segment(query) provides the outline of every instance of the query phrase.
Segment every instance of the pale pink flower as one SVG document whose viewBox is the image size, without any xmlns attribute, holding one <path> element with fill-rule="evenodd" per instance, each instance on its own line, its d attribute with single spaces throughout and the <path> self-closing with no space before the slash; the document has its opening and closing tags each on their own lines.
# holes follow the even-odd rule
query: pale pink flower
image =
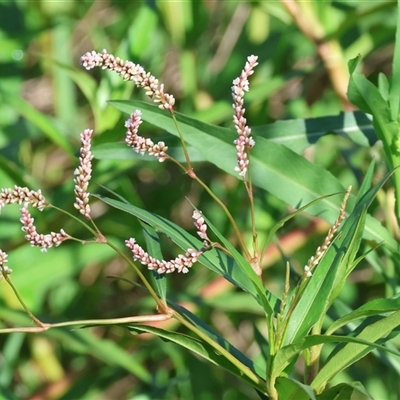
<svg viewBox="0 0 400 400">
<path fill-rule="evenodd" d="M 136 110 L 125 123 L 125 127 L 127 128 L 126 137 L 125 141 L 133 150 L 142 155 L 143 155 L 147 152 L 149 155 L 153 155 L 157 158 L 159 162 L 163 162 L 167 157 L 166 152 L 168 148 L 164 142 L 158 142 L 156 145 L 151 139 L 142 137 L 138 135 L 138 131 L 139 127 L 142 122 L 141 117 L 141 111 Z"/>
<path fill-rule="evenodd" d="M 91 151 L 91 141 L 93 130 L 87 128 L 81 135 L 81 145 L 79 163 L 79 167 L 74 172 L 75 177 L 74 181 L 75 185 L 74 190 L 76 197 L 74 207 L 83 215 L 88 219 L 91 219 L 90 212 L 91 212 L 89 204 L 89 194 L 87 190 L 91 178 L 92 166 L 91 161 L 93 158 Z"/>
<path fill-rule="evenodd" d="M 137 244 L 135 238 L 131 238 L 125 241 L 127 247 L 131 249 L 133 256 L 134 261 L 139 261 L 143 265 L 144 265 L 150 270 L 155 270 L 158 274 L 178 272 L 187 273 L 194 263 L 197 262 L 199 256 L 204 252 L 191 249 L 188 249 L 184 255 L 180 254 L 175 259 L 168 261 L 163 260 L 159 260 L 155 258 L 150 256 L 141 246 Z"/>
<path fill-rule="evenodd" d="M 8 257 L 7 253 L 6 253 L 1 250 L 0 251 L 0 281 L 5 277 L 3 276 L 8 275 L 12 273 L 12 269 L 11 269 L 6 265 L 8 261 L 7 258 Z"/>
<path fill-rule="evenodd" d="M 193 221 L 194 219 L 194 224 L 197 230 L 197 233 L 200 238 L 207 242 L 211 242 L 207 235 L 207 226 L 203 217 L 202 216 L 201 212 L 197 210 L 194 210 L 192 215 Z"/>
<path fill-rule="evenodd" d="M 175 100 L 173 96 L 164 92 L 164 85 L 159 83 L 158 79 L 157 79 L 149 73 L 144 70 L 143 67 L 130 61 L 125 61 L 110 54 L 104 49 L 101 54 L 94 51 L 85 53 L 81 58 L 81 64 L 88 70 L 92 69 L 95 67 L 100 66 L 104 69 L 108 69 L 117 72 L 123 79 L 133 81 L 137 87 L 144 88 L 147 96 L 149 96 L 154 102 L 159 103 L 159 108 L 168 110 L 172 115 L 175 102 Z"/>
<path fill-rule="evenodd" d="M 244 100 L 243 100 L 245 92 L 249 91 L 249 84 L 248 77 L 253 74 L 254 67 L 258 65 L 257 61 L 258 57 L 253 55 L 248 57 L 244 68 L 242 71 L 240 76 L 233 81 L 232 92 L 234 113 L 233 120 L 236 129 L 239 136 L 234 142 L 237 152 L 237 160 L 238 164 L 235 168 L 235 171 L 239 172 L 240 176 L 245 177 L 247 173 L 247 169 L 249 164 L 248 156 L 248 152 L 255 144 L 255 142 L 251 136 L 251 130 L 247 125 L 247 121 L 244 116 L 245 108 L 243 108 Z"/>
<path fill-rule="evenodd" d="M 38 234 L 34 222 L 34 218 L 30 214 L 25 204 L 21 211 L 21 215 L 22 231 L 26 233 L 25 238 L 33 246 L 41 247 L 41 252 L 46 252 L 48 248 L 55 246 L 59 246 L 62 242 L 71 238 L 62 228 L 59 233 L 51 232 L 48 234 Z"/>
<path fill-rule="evenodd" d="M 0 196 L 0 210 L 7 204 L 21 204 L 26 203 L 32 206 L 38 208 L 41 212 L 48 204 L 42 194 L 40 189 L 37 191 L 33 191 L 26 187 L 20 187 L 15 184 L 14 188 L 5 188 L 1 189 Z"/>
</svg>

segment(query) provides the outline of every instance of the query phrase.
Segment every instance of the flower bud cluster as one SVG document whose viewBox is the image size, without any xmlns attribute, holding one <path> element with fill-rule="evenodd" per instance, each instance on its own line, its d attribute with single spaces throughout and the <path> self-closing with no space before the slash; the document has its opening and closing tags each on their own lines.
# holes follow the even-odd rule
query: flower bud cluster
<svg viewBox="0 0 400 400">
<path fill-rule="evenodd" d="M 7 263 L 7 257 L 8 257 L 7 253 L 6 253 L 1 250 L 0 251 L 0 281 L 5 277 L 3 276 L 8 275 L 12 273 L 12 269 L 11 269 L 6 265 Z"/>
<path fill-rule="evenodd" d="M 34 225 L 34 218 L 30 214 L 25 204 L 21 210 L 21 215 L 22 231 L 26 233 L 25 237 L 30 243 L 33 246 L 41 247 L 41 252 L 46 252 L 48 248 L 54 246 L 58 246 L 64 241 L 71 238 L 63 229 L 59 233 L 51 232 L 48 234 L 38 234 Z"/>
<path fill-rule="evenodd" d="M 258 65 L 257 61 L 258 57 L 253 55 L 248 57 L 247 61 L 243 70 L 242 71 L 240 76 L 233 81 L 232 91 L 234 115 L 233 120 L 237 132 L 239 136 L 234 142 L 237 152 L 237 160 L 238 164 L 235 168 L 235 171 L 239 172 L 240 176 L 244 177 L 246 176 L 249 163 L 247 151 L 255 145 L 255 142 L 251 136 L 251 130 L 247 125 L 247 121 L 244 115 L 245 111 L 244 104 L 244 95 L 249 89 L 249 84 L 248 77 L 254 73 L 254 67 Z"/>
<path fill-rule="evenodd" d="M 197 210 L 194 210 L 192 215 L 193 221 L 194 219 L 194 224 L 197 230 L 197 233 L 200 238 L 207 242 L 210 242 L 210 239 L 208 238 L 207 231 L 207 226 L 203 217 L 202 216 L 201 212 Z"/>
<path fill-rule="evenodd" d="M 151 139 L 142 137 L 138 135 L 138 131 L 139 127 L 142 122 L 141 115 L 141 111 L 136 110 L 125 123 L 125 127 L 127 128 L 126 137 L 125 141 L 133 150 L 142 155 L 143 155 L 147 152 L 149 155 L 153 155 L 157 158 L 159 162 L 163 162 L 167 157 L 166 152 L 168 148 L 162 141 L 155 144 Z"/>
<path fill-rule="evenodd" d="M 90 212 L 91 212 L 89 204 L 89 194 L 87 190 L 91 178 L 92 168 L 91 160 L 94 158 L 91 152 L 91 141 L 93 130 L 87 128 L 81 135 L 81 145 L 79 163 L 79 167 L 74 172 L 75 177 L 74 181 L 75 185 L 74 190 L 76 197 L 74 207 L 83 215 L 88 219 L 91 219 Z"/>
<path fill-rule="evenodd" d="M 1 189 L 0 196 L 0 209 L 8 204 L 28 204 L 39 209 L 41 211 L 47 206 L 47 202 L 42 194 L 40 189 L 37 191 L 33 191 L 26 187 L 20 187 L 15 185 L 13 189 L 11 188 L 5 188 Z"/>
<path fill-rule="evenodd" d="M 209 247 L 207 246 L 197 251 L 193 249 L 189 248 L 184 255 L 180 254 L 173 260 L 168 261 L 160 260 L 150 256 L 141 246 L 137 244 L 135 238 L 131 238 L 125 241 L 127 247 L 131 249 L 134 261 L 138 261 L 143 265 L 144 265 L 150 270 L 155 270 L 158 274 L 177 272 L 187 273 L 192 266 L 198 259 Z M 199 211 L 195 210 L 192 216 L 196 229 L 197 227 L 199 237 L 205 241 L 206 243 L 210 241 L 206 233 L 207 229 L 204 219 Z"/>
<path fill-rule="evenodd" d="M 317 248 L 315 255 L 310 258 L 304 268 L 304 272 L 306 277 L 311 277 L 312 275 L 311 270 L 318 265 L 318 264 L 327 251 L 333 239 L 335 234 L 339 228 L 346 216 L 345 210 L 347 202 L 351 192 L 352 186 L 349 186 L 344 197 L 340 207 L 339 216 L 333 225 L 329 230 L 323 244 Z"/>
<path fill-rule="evenodd" d="M 150 270 L 155 270 L 158 274 L 177 272 L 187 273 L 193 264 L 197 261 L 198 257 L 202 254 L 202 251 L 197 251 L 192 249 L 188 249 L 184 255 L 180 254 L 173 260 L 167 261 L 163 260 L 159 260 L 155 258 L 150 256 L 141 246 L 137 244 L 134 238 L 129 238 L 131 239 L 125 241 L 127 247 L 131 249 L 133 256 L 134 261 L 139 261 L 143 265 L 144 265 Z"/>
<path fill-rule="evenodd" d="M 143 67 L 130 61 L 125 61 L 110 54 L 105 49 L 100 53 L 94 51 L 85 53 L 81 58 L 81 64 L 88 70 L 92 69 L 95 67 L 100 66 L 104 69 L 108 69 L 116 72 L 125 80 L 129 80 L 134 81 L 135 85 L 146 90 L 146 95 L 150 97 L 154 102 L 159 103 L 159 108 L 168 110 L 171 113 L 173 113 L 173 107 L 175 103 L 175 100 L 173 96 L 164 92 L 164 85 L 159 83 L 158 79 L 157 79 L 149 73 L 144 70 Z"/>
</svg>

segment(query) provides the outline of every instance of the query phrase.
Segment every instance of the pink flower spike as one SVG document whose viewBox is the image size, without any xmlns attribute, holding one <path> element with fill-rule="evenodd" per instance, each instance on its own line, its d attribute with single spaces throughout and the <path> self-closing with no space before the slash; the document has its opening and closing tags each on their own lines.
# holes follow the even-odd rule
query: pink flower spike
<svg viewBox="0 0 400 400">
<path fill-rule="evenodd" d="M 240 176 L 245 177 L 247 173 L 247 169 L 249 164 L 248 156 L 248 152 L 255 144 L 254 139 L 250 136 L 251 130 L 247 125 L 247 121 L 244 116 L 245 110 L 243 106 L 244 102 L 244 95 L 249 89 L 249 84 L 248 77 L 254 73 L 254 67 L 258 65 L 257 61 L 258 57 L 253 55 L 248 57 L 244 68 L 242 71 L 240 76 L 233 81 L 232 91 L 234 115 L 233 120 L 235 127 L 239 136 L 234 142 L 237 152 L 237 160 L 238 164 L 235 168 L 235 171 L 239 172 Z"/>
<path fill-rule="evenodd" d="M 48 204 L 42 194 L 40 189 L 36 191 L 31 190 L 26 187 L 13 186 L 15 187 L 13 189 L 9 188 L 1 189 L 0 196 L 0 210 L 7 204 L 21 204 L 26 203 L 32 206 L 38 208 L 41 212 Z"/>
<path fill-rule="evenodd" d="M 22 231 L 26 233 L 25 237 L 30 243 L 33 246 L 41 247 L 41 252 L 46 252 L 48 248 L 55 246 L 59 246 L 63 241 L 70 239 L 70 236 L 62 229 L 59 233 L 51 232 L 48 234 L 38 234 L 34 222 L 34 218 L 30 214 L 25 204 L 21 211 L 21 215 Z"/>
<path fill-rule="evenodd" d="M 91 161 L 93 158 L 91 151 L 91 139 L 94 131 L 90 129 L 86 129 L 81 135 L 81 145 L 79 162 L 80 164 L 78 168 L 74 172 L 75 177 L 74 181 L 75 185 L 74 191 L 76 196 L 74 207 L 84 216 L 88 219 L 91 219 L 90 212 L 91 212 L 89 204 L 89 194 L 87 190 L 91 178 L 92 166 Z"/>
<path fill-rule="evenodd" d="M 166 152 L 168 148 L 164 142 L 158 142 L 156 145 L 151 139 L 142 137 L 138 135 L 138 130 L 141 123 L 142 123 L 140 110 L 136 110 L 125 123 L 125 127 L 128 128 L 125 140 L 128 146 L 129 146 L 136 152 L 143 155 L 147 152 L 149 155 L 153 155 L 157 158 L 159 162 L 163 162 L 168 156 Z"/>
<path fill-rule="evenodd" d="M 173 115 L 173 107 L 175 103 L 175 98 L 171 95 L 164 92 L 164 85 L 159 83 L 158 79 L 157 79 L 149 73 L 144 70 L 143 67 L 130 61 L 125 61 L 110 54 L 104 49 L 101 54 L 94 51 L 85 53 L 81 58 L 81 63 L 83 67 L 89 70 L 99 66 L 105 69 L 117 72 L 123 79 L 133 81 L 137 87 L 145 89 L 146 93 L 154 102 L 159 104 L 159 108 L 167 110 Z"/>
<path fill-rule="evenodd" d="M 194 210 L 192 215 L 193 221 L 194 219 L 194 224 L 197 230 L 197 233 L 200 238 L 210 243 L 210 239 L 208 238 L 207 231 L 207 226 L 203 217 L 202 216 L 201 212 L 197 211 L 199 210 Z"/>
<path fill-rule="evenodd" d="M 6 265 L 8 261 L 7 258 L 8 257 L 7 253 L 6 253 L 1 250 L 0 251 L 0 281 L 5 277 L 3 276 L 8 275 L 12 273 L 12 269 L 11 269 Z"/>
<path fill-rule="evenodd" d="M 131 239 L 125 241 L 126 246 L 132 251 L 134 261 L 139 261 L 143 265 L 144 265 L 150 270 L 155 270 L 158 274 L 171 273 L 176 271 L 179 273 L 187 273 L 194 263 L 197 262 L 198 257 L 204 252 L 191 249 L 188 249 L 184 255 L 180 254 L 173 260 L 168 261 L 162 260 L 158 260 L 152 257 L 139 246 L 134 238 L 129 238 Z"/>
</svg>

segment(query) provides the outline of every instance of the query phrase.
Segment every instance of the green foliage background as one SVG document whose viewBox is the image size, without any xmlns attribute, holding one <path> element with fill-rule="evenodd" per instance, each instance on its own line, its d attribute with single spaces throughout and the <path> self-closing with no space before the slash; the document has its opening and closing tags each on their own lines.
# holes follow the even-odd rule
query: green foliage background
<svg viewBox="0 0 400 400">
<path fill-rule="evenodd" d="M 293 130 L 312 124 L 309 118 L 333 115 L 353 109 L 333 83 L 333 77 L 316 48 L 279 2 L 161 2 L 73 1 L 0 2 L 0 187 L 11 187 L 16 184 L 42 190 L 50 202 L 73 212 L 73 172 L 78 163 L 79 133 L 88 126 L 95 130 L 95 161 L 91 192 L 106 193 L 104 186 L 118 193 L 135 205 L 163 216 L 192 231 L 190 199 L 235 244 L 234 237 L 225 216 L 203 191 L 172 164 L 154 163 L 130 153 L 113 157 L 109 144 L 124 138 L 126 116 L 106 100 L 136 99 L 148 101 L 143 93 L 110 72 L 95 70 L 87 72 L 79 65 L 79 57 L 87 51 L 107 49 L 111 53 L 140 64 L 157 77 L 177 99 L 177 110 L 205 122 L 232 128 L 231 84 L 250 54 L 258 55 L 260 64 L 251 80 L 251 90 L 245 98 L 248 122 L 262 135 L 266 125 L 277 120 L 298 120 Z M 44 398 L 127 399 L 226 399 L 259 398 L 243 382 L 170 343 L 146 335 L 134 336 L 122 327 L 101 327 L 83 330 L 57 329 L 38 335 L 14 334 L 0 336 L 0 392 L 3 398 L 29 398 L 36 394 Z M 118 277 L 133 281 L 137 278 L 118 257 L 102 246 L 67 243 L 44 254 L 25 243 L 20 228 L 18 206 L 10 206 L 1 211 L 0 248 L 8 252 L 13 282 L 29 306 L 44 322 L 154 314 L 154 305 L 141 289 Z M 347 71 L 347 61 L 360 53 L 363 59 L 362 70 L 375 83 L 379 72 L 390 73 L 396 22 L 396 2 L 319 1 L 309 5 L 323 30 L 322 35 L 336 45 L 339 71 Z M 254 301 L 205 269 L 195 266 L 187 276 L 169 276 L 169 293 L 175 301 L 184 302 L 250 358 L 261 361 L 260 349 L 254 340 L 254 334 L 265 333 L 262 316 Z M 325 119 L 314 139 L 308 136 L 303 155 L 339 178 L 344 187 L 352 184 L 356 191 L 373 157 L 377 160 L 377 179 L 387 171 L 368 118 L 361 127 L 370 141 L 358 143 L 348 139 L 346 130 L 340 135 L 327 135 L 334 130 Z M 277 296 L 282 292 L 286 258 L 299 272 L 321 242 L 329 225 L 305 214 L 289 222 L 279 233 L 281 248 L 269 248 L 263 261 L 265 285 Z M 397 293 L 396 266 L 381 252 L 372 267 L 361 262 L 341 296 L 342 306 L 357 307 L 371 298 Z M 400 366 L 390 359 L 391 368 L 382 372 L 387 359 L 371 354 L 336 381 L 359 380 L 378 398 L 397 399 L 400 395 L 397 385 Z M 197 163 L 196 172 L 228 206 L 245 233 L 250 225 L 245 192 L 240 181 L 207 163 Z M 139 222 L 93 198 L 93 214 L 101 230 L 122 247 L 124 238 L 134 237 L 144 245 Z M 291 211 L 271 193 L 256 191 L 257 223 L 261 242 L 275 222 Z M 53 209 L 33 214 L 40 232 L 57 231 L 62 228 L 76 237 L 88 237 L 75 223 Z M 0 319 L 3 327 L 30 324 L 7 285 L 0 283 Z M 394 193 L 389 185 L 373 204 L 372 212 L 396 236 L 396 224 L 390 212 Z M 163 140 L 172 148 L 179 143 L 161 129 L 143 123 L 140 134 Z M 179 251 L 165 238 L 164 259 L 174 257 Z M 343 75 L 335 84 L 347 86 L 348 75 Z M 166 325 L 168 329 L 186 330 L 178 326 Z M 277 140 L 285 133 L 277 128 Z M 297 131 L 288 133 L 292 140 Z"/>
</svg>

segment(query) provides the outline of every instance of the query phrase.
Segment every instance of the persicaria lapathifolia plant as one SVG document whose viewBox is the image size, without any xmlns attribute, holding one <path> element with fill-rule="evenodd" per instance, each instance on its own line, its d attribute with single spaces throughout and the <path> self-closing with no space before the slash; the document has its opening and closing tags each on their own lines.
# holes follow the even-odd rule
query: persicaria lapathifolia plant
<svg viewBox="0 0 400 400">
<path fill-rule="evenodd" d="M 16 203 L 22 206 L 20 219 L 26 240 L 33 246 L 40 247 L 43 252 L 60 245 L 67 240 L 75 240 L 83 244 L 96 242 L 108 245 L 123 257 L 135 271 L 145 287 L 156 302 L 158 314 L 105 320 L 89 320 L 47 324 L 40 321 L 27 308 L 10 279 L 11 270 L 7 265 L 7 254 L 0 249 L 0 280 L 4 278 L 11 286 L 19 300 L 34 322 L 37 327 L 2 329 L 1 332 L 13 332 L 17 331 L 38 332 L 57 326 L 100 324 L 127 324 L 165 320 L 171 318 L 175 318 L 212 347 L 215 352 L 224 357 L 261 391 L 268 392 L 270 386 L 252 370 L 229 352 L 218 340 L 206 333 L 194 322 L 181 313 L 170 308 L 153 287 L 136 263 L 137 262 L 157 274 L 188 273 L 196 262 L 206 262 L 202 258 L 207 251 L 219 252 L 216 258 L 220 260 L 222 252 L 227 254 L 237 264 L 231 263 L 236 268 L 242 268 L 252 288 L 256 288 L 256 299 L 266 307 L 265 290 L 261 281 L 260 257 L 257 242 L 251 174 L 250 151 L 256 145 L 245 117 L 244 95 L 249 89 L 249 78 L 258 64 L 256 56 L 249 56 L 239 77 L 233 81 L 232 92 L 234 113 L 233 122 L 238 135 L 234 143 L 236 147 L 237 165 L 232 160 L 232 170 L 236 171 L 242 180 L 249 199 L 252 230 L 252 251 L 248 249 L 242 234 L 233 217 L 226 206 L 196 174 L 190 161 L 184 136 L 180 129 L 174 110 L 175 98 L 164 91 L 164 86 L 141 66 L 130 61 L 123 61 L 104 50 L 100 53 L 88 52 L 82 56 L 81 63 L 88 70 L 97 67 L 117 72 L 122 78 L 145 90 L 147 95 L 157 104 L 160 109 L 168 111 L 175 124 L 181 140 L 187 164 L 181 163 L 168 154 L 168 146 L 162 141 L 155 143 L 150 139 L 140 136 L 139 129 L 142 122 L 142 112 L 136 109 L 125 123 L 126 131 L 125 142 L 134 151 L 142 155 L 147 154 L 153 156 L 160 162 L 171 161 L 177 164 L 187 175 L 201 186 L 223 210 L 228 218 L 236 235 L 241 249 L 241 254 L 228 242 L 220 238 L 220 243 L 211 241 L 207 233 L 209 224 L 212 231 L 216 232 L 201 211 L 194 209 L 192 217 L 201 245 L 183 248 L 184 252 L 171 260 L 158 259 L 150 254 L 139 245 L 134 237 L 125 240 L 125 244 L 131 252 L 130 256 L 110 242 L 98 228 L 93 220 L 91 215 L 89 186 L 92 175 L 92 159 L 91 144 L 94 130 L 85 129 L 80 136 L 81 142 L 79 165 L 74 172 L 74 187 L 75 201 L 73 206 L 86 221 L 56 207 L 46 201 L 40 190 L 35 191 L 25 187 L 16 186 L 12 189 L 2 189 L 0 195 L 0 209 L 6 205 Z M 296 295 L 289 299 L 289 285 L 287 285 L 280 306 L 280 311 L 275 322 L 269 324 L 269 336 L 274 345 L 271 349 L 277 350 L 284 342 L 289 319 L 299 301 L 299 296 L 308 280 L 313 278 L 313 270 L 326 253 L 341 223 L 345 217 L 345 205 L 349 195 L 348 190 L 341 208 L 339 217 L 330 230 L 323 244 L 305 266 L 302 280 Z M 39 234 L 34 224 L 34 219 L 28 211 L 29 206 L 42 211 L 47 207 L 53 207 L 77 220 L 94 236 L 94 240 L 88 241 L 70 236 L 62 229 L 57 233 Z M 268 317 L 276 317 L 270 312 Z"/>
</svg>

